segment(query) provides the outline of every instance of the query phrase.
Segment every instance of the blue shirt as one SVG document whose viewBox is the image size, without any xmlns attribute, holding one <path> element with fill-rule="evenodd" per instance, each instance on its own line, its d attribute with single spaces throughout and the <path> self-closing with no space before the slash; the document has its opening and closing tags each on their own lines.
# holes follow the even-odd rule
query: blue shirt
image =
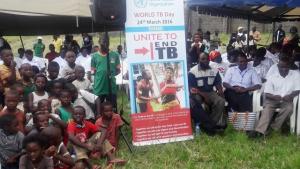
<svg viewBox="0 0 300 169">
<path fill-rule="evenodd" d="M 189 85 L 190 87 L 197 88 L 201 91 L 204 92 L 211 92 L 213 91 L 213 87 L 217 85 L 221 85 L 222 82 L 221 77 L 217 69 L 210 68 L 206 70 L 203 70 L 201 69 L 199 64 L 191 68 L 188 75 Z"/>
</svg>

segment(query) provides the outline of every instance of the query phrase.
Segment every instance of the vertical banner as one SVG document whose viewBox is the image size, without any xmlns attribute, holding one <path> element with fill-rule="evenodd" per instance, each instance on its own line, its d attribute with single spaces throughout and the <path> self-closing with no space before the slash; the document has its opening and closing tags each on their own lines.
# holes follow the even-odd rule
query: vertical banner
<svg viewBox="0 0 300 169">
<path fill-rule="evenodd" d="M 127 0 L 127 19 L 125 28 L 126 33 L 127 56 L 129 68 L 130 101 L 131 107 L 131 117 L 133 144 L 137 146 L 165 143 L 193 139 L 189 106 L 189 96 L 187 78 L 187 69 L 185 39 L 184 12 L 183 0 Z"/>
</svg>

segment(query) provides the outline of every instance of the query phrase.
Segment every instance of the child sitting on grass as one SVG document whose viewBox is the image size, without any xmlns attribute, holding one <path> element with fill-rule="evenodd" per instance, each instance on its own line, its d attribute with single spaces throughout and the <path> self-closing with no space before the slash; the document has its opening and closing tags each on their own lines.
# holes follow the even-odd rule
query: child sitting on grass
<svg viewBox="0 0 300 169">
<path fill-rule="evenodd" d="M 105 128 L 106 130 L 106 135 L 105 139 L 107 139 L 110 143 L 113 146 L 117 149 L 118 148 L 119 136 L 119 131 L 121 127 L 123 124 L 123 122 L 119 114 L 114 113 L 112 109 L 112 104 L 108 101 L 101 104 L 101 108 L 102 116 L 96 121 L 95 125 L 99 127 L 97 128 Z"/>
<path fill-rule="evenodd" d="M 35 87 L 33 83 L 33 73 L 32 66 L 30 64 L 26 63 L 24 64 L 22 64 L 20 68 L 21 78 L 22 76 L 22 82 L 24 90 L 24 97 L 28 97 L 28 95 L 32 92 L 34 92 L 35 88 Z"/>
<path fill-rule="evenodd" d="M 85 119 L 85 109 L 81 106 L 75 106 L 73 116 L 73 120 L 68 124 L 67 131 L 69 135 L 69 139 L 72 144 L 76 154 L 76 165 L 82 166 L 84 163 L 87 167 L 92 168 L 92 166 L 88 160 L 90 153 L 94 157 L 99 158 L 95 155 L 100 153 L 100 156 L 107 156 L 109 164 L 123 164 L 126 162 L 120 159 L 116 159 L 113 152 L 115 148 L 105 139 L 105 129 L 101 129 L 100 133 L 97 126 L 90 122 Z"/>
<path fill-rule="evenodd" d="M 50 95 L 49 100 L 51 104 L 51 107 L 52 113 L 55 113 L 55 110 L 59 108 L 61 105 L 61 103 L 59 99 L 60 97 L 61 91 L 63 90 L 63 86 L 64 86 L 62 81 L 60 80 L 56 80 L 52 81 L 52 82 L 50 86 Z"/>
<path fill-rule="evenodd" d="M 73 165 L 74 167 L 74 162 L 71 156 L 66 147 L 62 141 L 62 133 L 61 129 L 58 128 L 53 126 L 50 126 L 46 128 L 41 132 L 42 136 L 49 140 L 49 146 L 51 146 L 47 148 L 45 152 L 45 155 L 52 158 L 54 163 L 54 169 L 70 169 Z"/>
<path fill-rule="evenodd" d="M 35 134 L 25 137 L 25 138 L 23 142 L 23 146 L 26 151 L 26 154 L 22 155 L 24 156 L 21 156 L 19 164 L 19 169 L 54 169 L 53 164 L 53 160 L 50 158 L 44 155 L 45 148 L 47 145 L 47 140 L 45 140 L 45 137 L 44 137 L 39 134 Z"/>
<path fill-rule="evenodd" d="M 92 89 L 91 86 L 90 82 L 89 80 L 84 78 L 85 74 L 85 70 L 84 67 L 77 65 L 75 68 L 75 72 L 76 80 L 71 83 L 78 89 L 76 90 L 88 90 Z"/>
<path fill-rule="evenodd" d="M 37 74 L 34 79 L 34 82 L 36 87 L 36 91 L 33 92 L 29 94 L 28 99 L 29 104 L 30 112 L 33 113 L 36 111 L 37 111 L 37 106 L 39 101 L 43 99 L 48 99 L 49 95 L 48 94 L 45 90 L 47 82 L 47 79 L 45 75 L 41 74 Z"/>
<path fill-rule="evenodd" d="M 18 127 L 19 131 L 23 132 L 24 134 L 25 117 L 24 113 L 21 110 L 17 109 L 17 105 L 18 105 L 20 99 L 18 94 L 17 91 L 12 90 L 8 90 L 5 94 L 5 101 L 6 109 L 2 110 L 0 113 L 0 117 L 7 114 L 15 115 L 18 121 Z"/>
<path fill-rule="evenodd" d="M 71 103 L 72 99 L 72 96 L 69 90 L 62 90 L 60 94 L 60 99 L 61 105 L 57 110 L 56 108 L 55 113 L 59 115 L 60 119 L 66 123 L 68 123 L 72 118 L 73 107 Z"/>
<path fill-rule="evenodd" d="M 24 138 L 24 135 L 19 131 L 18 130 L 18 121 L 15 115 L 9 114 L 3 115 L 5 116 L 0 117 L 0 162 L 2 169 L 17 169 L 18 167 L 18 160 L 21 155 L 22 146 L 22 142 Z"/>
</svg>

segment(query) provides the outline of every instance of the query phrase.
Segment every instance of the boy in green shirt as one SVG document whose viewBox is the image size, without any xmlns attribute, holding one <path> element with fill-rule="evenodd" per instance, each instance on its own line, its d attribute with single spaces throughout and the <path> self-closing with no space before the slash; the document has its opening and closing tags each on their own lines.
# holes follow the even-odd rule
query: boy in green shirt
<svg viewBox="0 0 300 169">
<path fill-rule="evenodd" d="M 45 46 L 42 42 L 42 37 L 39 36 L 37 39 L 38 39 L 38 42 L 34 44 L 34 46 L 33 47 L 35 56 L 39 57 L 43 57 L 43 53 L 45 49 Z"/>
<path fill-rule="evenodd" d="M 103 44 L 100 44 L 101 48 L 99 52 L 95 52 L 92 56 L 91 65 L 92 72 L 94 73 L 94 82 L 93 91 L 95 95 L 99 96 L 97 100 L 97 112 L 100 113 L 100 104 L 105 101 L 109 101 L 114 104 L 113 105 L 115 112 L 117 109 L 117 99 L 116 95 L 117 91 L 116 79 L 115 76 L 120 73 L 120 64 L 119 55 L 115 52 L 111 51 L 110 52 L 107 46 Z M 107 65 L 107 57 L 109 53 L 110 66 L 111 84 L 109 84 L 108 74 Z M 111 86 L 111 99 L 110 96 L 109 85 Z"/>
</svg>

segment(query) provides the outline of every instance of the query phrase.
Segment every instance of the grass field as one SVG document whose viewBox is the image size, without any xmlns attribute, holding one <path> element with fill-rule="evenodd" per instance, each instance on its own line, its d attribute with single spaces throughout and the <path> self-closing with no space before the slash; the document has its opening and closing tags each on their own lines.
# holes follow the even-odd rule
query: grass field
<svg viewBox="0 0 300 169">
<path fill-rule="evenodd" d="M 128 163 L 123 167 L 118 167 L 116 168 L 137 169 L 300 169 L 300 139 L 293 135 L 283 136 L 278 133 L 272 133 L 268 138 L 257 140 L 249 140 L 244 133 L 235 131 L 230 126 L 222 136 L 210 137 L 203 133 L 194 139 L 189 141 L 141 147 L 134 147 L 134 153 L 130 153 L 122 137 L 120 140 L 120 149 L 118 152 L 118 156 L 128 160 Z M 124 96 L 124 117 L 129 120 L 130 109 L 128 105 L 128 101 L 126 96 L 120 92 L 118 99 L 119 105 L 121 105 L 121 96 Z M 6 37 L 14 49 L 14 53 L 16 53 L 17 48 L 22 46 L 18 37 Z M 27 36 L 23 38 L 26 48 L 32 48 L 33 43 L 36 41 L 36 36 Z M 111 38 L 111 49 L 116 49 L 116 47 L 119 43 L 119 37 L 116 36 Z M 129 139 L 131 139 L 130 127 L 126 126 L 123 129 Z M 51 36 L 43 36 L 45 44 L 47 45 L 51 42 L 52 38 Z M 228 43 L 228 35 L 225 34 L 221 34 L 222 43 Z M 268 34 L 263 34 L 263 38 L 261 44 L 265 44 L 269 36 Z M 81 36 L 77 35 L 74 37 L 81 45 Z M 96 43 L 98 38 L 97 37 L 93 39 Z M 98 163 L 104 164 L 104 160 Z"/>
</svg>

